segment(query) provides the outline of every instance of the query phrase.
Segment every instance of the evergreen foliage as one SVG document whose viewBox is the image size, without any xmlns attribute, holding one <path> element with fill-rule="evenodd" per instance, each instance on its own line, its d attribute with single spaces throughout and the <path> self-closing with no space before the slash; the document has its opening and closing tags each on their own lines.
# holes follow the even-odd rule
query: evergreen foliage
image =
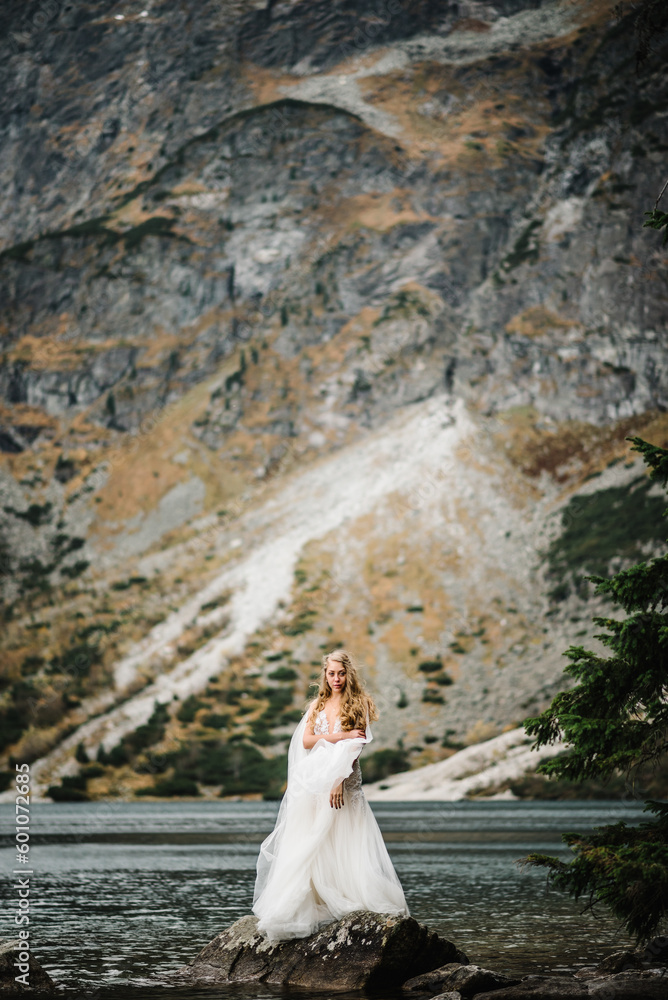
<svg viewBox="0 0 668 1000">
<path fill-rule="evenodd" d="M 664 229 L 662 245 L 668 244 L 668 214 L 655 207 L 652 211 L 645 211 L 644 215 L 648 217 L 642 226 L 659 230 Z"/>
<path fill-rule="evenodd" d="M 603 657 L 580 646 L 571 646 L 564 654 L 570 661 L 564 672 L 577 682 L 574 687 L 557 695 L 545 713 L 525 721 L 526 732 L 535 738 L 534 749 L 563 739 L 569 752 L 539 764 L 538 772 L 559 778 L 579 781 L 609 777 L 620 771 L 633 778 L 641 766 L 658 762 L 668 747 L 668 554 L 663 554 L 607 577 L 590 575 L 597 594 L 605 594 L 626 612 L 626 619 L 595 617 L 594 623 L 606 630 L 596 636 L 612 653 Z M 647 801 L 645 808 L 654 818 L 636 827 L 621 823 L 596 828 L 589 834 L 568 833 L 563 838 L 576 855 L 570 863 L 539 854 L 531 854 L 522 862 L 548 868 L 550 883 L 577 898 L 587 898 L 587 910 L 599 903 L 608 905 L 630 933 L 640 940 L 648 939 L 668 917 L 668 804 Z M 668 451 L 635 437 L 629 439 L 650 468 L 650 479 L 668 485 Z"/>
</svg>

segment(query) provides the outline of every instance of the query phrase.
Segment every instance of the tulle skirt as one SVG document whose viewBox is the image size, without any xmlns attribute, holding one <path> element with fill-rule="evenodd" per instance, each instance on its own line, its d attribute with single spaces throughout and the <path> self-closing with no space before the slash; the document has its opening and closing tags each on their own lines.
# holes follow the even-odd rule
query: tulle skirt
<svg viewBox="0 0 668 1000">
<path fill-rule="evenodd" d="M 376 820 L 362 790 L 360 765 L 356 758 L 364 742 L 360 739 L 342 741 L 336 744 L 319 741 L 307 757 L 289 771 L 288 787 L 280 808 L 275 828 L 262 844 L 258 860 L 253 910 L 258 917 L 258 929 L 271 941 L 308 936 L 330 921 L 338 919 L 355 910 L 409 915 L 404 893 L 389 856 Z M 329 803 L 329 791 L 344 778 L 344 806 L 335 810 Z"/>
</svg>

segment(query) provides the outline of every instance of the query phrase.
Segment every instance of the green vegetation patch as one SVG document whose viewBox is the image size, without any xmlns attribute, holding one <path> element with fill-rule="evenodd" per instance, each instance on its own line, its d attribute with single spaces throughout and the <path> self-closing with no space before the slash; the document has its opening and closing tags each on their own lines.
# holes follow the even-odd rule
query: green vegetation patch
<svg viewBox="0 0 668 1000">
<path fill-rule="evenodd" d="M 279 798 L 284 788 L 287 775 L 287 755 L 266 758 L 256 747 L 245 741 L 208 740 L 190 743 L 169 755 L 170 762 L 174 767 L 174 779 L 185 779 L 205 785 L 222 786 L 220 796 L 260 793 L 266 799 Z M 145 790 L 143 794 L 160 794 L 162 792 Z"/>
<path fill-rule="evenodd" d="M 284 666 L 280 666 L 273 671 L 268 675 L 270 679 L 283 682 L 284 681 L 292 681 L 297 679 L 298 675 L 294 669 Z"/>
<path fill-rule="evenodd" d="M 165 726 L 169 719 L 168 707 L 155 701 L 154 710 L 147 723 L 140 726 L 135 730 L 123 737 L 121 741 L 107 753 L 101 744 L 98 751 L 97 760 L 99 765 L 117 767 L 129 762 L 137 754 L 161 741 L 165 734 Z"/>
<path fill-rule="evenodd" d="M 224 728 L 228 726 L 231 718 L 229 715 L 218 713 L 206 713 L 201 720 L 202 725 L 209 728 L 220 729 Z"/>
<path fill-rule="evenodd" d="M 134 585 L 143 584 L 148 582 L 146 576 L 136 575 L 137 576 L 132 576 L 125 580 L 117 581 L 111 584 L 111 590 L 120 591 L 128 589 Z"/>
<path fill-rule="evenodd" d="M 36 654 L 32 654 L 25 657 L 21 666 L 21 672 L 23 676 L 36 674 L 45 663 L 45 659 L 40 655 Z"/>
<path fill-rule="evenodd" d="M 307 609 L 300 612 L 293 618 L 291 622 L 283 626 L 281 630 L 285 635 L 293 636 L 302 634 L 313 628 L 314 620 L 317 616 L 317 612 L 311 609 Z"/>
<path fill-rule="evenodd" d="M 62 801 L 88 801 L 89 797 L 86 790 L 87 780 L 86 775 L 81 774 L 73 776 L 66 776 L 62 778 L 60 786 L 50 786 L 47 791 L 47 795 L 55 802 Z"/>
<path fill-rule="evenodd" d="M 428 687 L 424 689 L 421 700 L 426 703 L 445 704 L 445 698 L 436 690 Z"/>
<path fill-rule="evenodd" d="M 9 690 L 9 704 L 4 708 L 0 710 L 0 750 L 10 745 L 18 740 L 31 723 L 35 721 L 35 709 L 39 699 L 39 689 L 29 680 L 20 680 L 12 684 Z"/>
<path fill-rule="evenodd" d="M 515 269 L 523 263 L 536 263 L 538 259 L 540 246 L 538 238 L 537 231 L 542 225 L 542 221 L 534 218 L 525 228 L 516 240 L 512 250 L 506 256 L 500 266 L 506 272 Z"/>
<path fill-rule="evenodd" d="M 663 519 L 665 497 L 652 494 L 653 484 L 647 477 L 642 476 L 623 486 L 610 487 L 585 496 L 573 497 L 562 511 L 562 534 L 551 543 L 547 553 L 548 572 L 555 585 L 550 595 L 555 601 L 567 598 L 573 582 L 578 592 L 584 587 L 584 575 L 607 576 L 610 561 L 616 557 L 629 560 L 642 556 L 642 549 L 649 543 L 658 543 L 665 539 L 666 527 Z"/>
<path fill-rule="evenodd" d="M 382 314 L 374 323 L 374 327 L 379 325 L 386 321 L 399 318 L 408 319 L 416 314 L 430 319 L 430 311 L 418 293 L 410 290 L 400 290 L 392 296 L 391 300 L 385 307 Z"/>
<path fill-rule="evenodd" d="M 55 656 L 50 660 L 47 670 L 48 674 L 68 674 L 74 679 L 84 677 L 88 675 L 92 666 L 102 662 L 102 652 L 98 645 L 84 641 L 79 643 L 74 643 L 59 656 Z"/>
<path fill-rule="evenodd" d="M 289 708 L 292 704 L 294 696 L 293 688 L 283 687 L 277 688 L 267 687 L 260 692 L 260 697 L 266 698 L 269 704 L 260 718 L 263 723 L 271 725 L 276 725 L 284 710 Z"/>
<path fill-rule="evenodd" d="M 182 776 L 169 779 L 162 779 L 156 782 L 153 786 L 137 790 L 136 795 L 141 796 L 176 797 L 183 796 L 191 797 L 200 795 L 199 789 L 197 783 L 191 779 Z"/>
<path fill-rule="evenodd" d="M 179 721 L 186 724 L 193 722 L 197 712 L 201 709 L 211 707 L 206 703 L 201 701 L 193 695 L 189 695 L 184 701 L 177 712 L 176 716 Z"/>
<path fill-rule="evenodd" d="M 47 502 L 42 505 L 35 503 L 30 504 L 26 509 L 22 511 L 10 506 L 4 506 L 5 512 L 13 515 L 18 518 L 26 521 L 35 528 L 51 521 L 53 503 Z"/>
<path fill-rule="evenodd" d="M 418 670 L 425 673 L 432 673 L 442 671 L 442 662 L 439 658 L 434 660 L 429 660 L 421 662 L 418 666 Z"/>
<path fill-rule="evenodd" d="M 169 719 L 169 713 L 166 705 L 155 702 L 154 711 L 146 724 L 140 726 L 134 731 L 123 738 L 123 742 L 131 753 L 136 753 L 161 741 L 165 734 L 165 726 Z"/>
<path fill-rule="evenodd" d="M 393 774 L 409 770 L 410 766 L 408 754 L 400 743 L 396 748 L 388 748 L 376 751 L 363 758 L 362 765 L 363 783 L 369 783 L 375 782 Z"/>
<path fill-rule="evenodd" d="M 282 725 L 292 724 L 301 721 L 302 715 L 304 714 L 301 709 L 290 709 L 280 715 L 278 722 Z"/>
</svg>

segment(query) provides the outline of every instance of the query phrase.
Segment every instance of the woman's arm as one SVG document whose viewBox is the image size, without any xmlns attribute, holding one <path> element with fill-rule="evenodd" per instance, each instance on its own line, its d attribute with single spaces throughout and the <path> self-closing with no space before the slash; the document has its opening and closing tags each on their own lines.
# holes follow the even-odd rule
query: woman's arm
<svg viewBox="0 0 668 1000">
<path fill-rule="evenodd" d="M 351 731 L 328 734 L 314 734 L 311 726 L 306 726 L 303 738 L 303 746 L 307 749 L 311 749 L 318 740 L 326 740 L 327 742 L 336 743 L 342 740 L 356 738 L 365 738 L 365 732 L 361 730 L 357 729 Z"/>
</svg>

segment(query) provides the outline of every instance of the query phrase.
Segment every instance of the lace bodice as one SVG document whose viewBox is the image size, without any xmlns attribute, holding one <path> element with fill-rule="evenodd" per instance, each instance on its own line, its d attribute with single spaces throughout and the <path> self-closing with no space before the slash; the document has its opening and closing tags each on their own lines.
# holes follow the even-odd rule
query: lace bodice
<svg viewBox="0 0 668 1000">
<path fill-rule="evenodd" d="M 354 805 L 355 803 L 360 801 L 362 794 L 362 778 L 359 757 L 354 761 L 352 773 L 344 780 L 344 804 Z M 321 735 L 329 733 L 329 726 L 325 710 L 323 709 L 317 714 L 314 724 L 314 735 Z M 337 715 L 334 725 L 333 732 L 336 733 L 342 731 L 340 716 Z"/>
<path fill-rule="evenodd" d="M 317 715 L 314 725 L 314 734 L 329 734 L 329 727 L 326 712 L 323 708 Z M 337 715 L 335 722 L 333 731 L 334 733 L 341 732 L 341 727 L 340 716 Z"/>
</svg>

